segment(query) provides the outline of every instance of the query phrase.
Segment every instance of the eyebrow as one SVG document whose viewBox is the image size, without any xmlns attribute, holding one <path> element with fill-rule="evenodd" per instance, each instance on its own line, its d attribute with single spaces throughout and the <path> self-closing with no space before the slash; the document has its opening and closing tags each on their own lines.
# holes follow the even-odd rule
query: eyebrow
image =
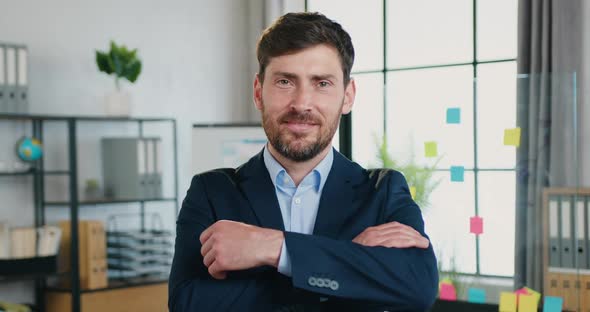
<svg viewBox="0 0 590 312">
<path fill-rule="evenodd" d="M 271 76 L 278 77 L 283 77 L 294 80 L 299 80 L 299 76 L 293 73 L 280 71 L 278 72 L 274 72 Z M 311 75 L 311 79 L 315 81 L 324 80 L 338 80 L 337 77 L 331 74 L 320 74 L 316 75 Z"/>
</svg>

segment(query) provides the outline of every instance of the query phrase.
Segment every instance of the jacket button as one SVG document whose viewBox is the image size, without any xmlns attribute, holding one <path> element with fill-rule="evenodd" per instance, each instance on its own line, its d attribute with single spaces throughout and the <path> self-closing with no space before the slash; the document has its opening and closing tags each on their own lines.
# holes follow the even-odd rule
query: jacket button
<svg viewBox="0 0 590 312">
<path fill-rule="evenodd" d="M 317 286 L 317 279 L 314 277 L 309 277 L 308 280 L 308 284 L 311 286 Z"/>
<path fill-rule="evenodd" d="M 338 290 L 339 288 L 339 283 L 336 281 L 331 281 L 329 287 L 334 291 Z"/>
</svg>

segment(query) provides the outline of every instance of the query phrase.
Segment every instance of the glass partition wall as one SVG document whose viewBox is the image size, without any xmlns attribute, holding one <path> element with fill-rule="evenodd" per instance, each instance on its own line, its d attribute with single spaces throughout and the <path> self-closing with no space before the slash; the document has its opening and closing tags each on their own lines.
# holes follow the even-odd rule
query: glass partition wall
<svg viewBox="0 0 590 312">
<path fill-rule="evenodd" d="M 579 153 L 576 73 L 516 75 L 516 0 L 487 1 L 469 0 L 430 1 L 388 0 L 363 1 L 307 0 L 306 10 L 321 12 L 341 23 L 351 35 L 357 55 L 353 72 L 357 87 L 357 97 L 353 109 L 350 141 L 353 160 L 366 167 L 381 167 L 384 163 L 403 172 L 423 213 L 427 230 L 437 254 L 441 281 L 439 299 L 498 304 L 509 309 L 510 305 L 561 307 L 568 311 L 590 311 L 590 252 L 590 206 L 587 197 L 590 192 L 580 185 L 580 163 L 590 156 Z"/>
</svg>

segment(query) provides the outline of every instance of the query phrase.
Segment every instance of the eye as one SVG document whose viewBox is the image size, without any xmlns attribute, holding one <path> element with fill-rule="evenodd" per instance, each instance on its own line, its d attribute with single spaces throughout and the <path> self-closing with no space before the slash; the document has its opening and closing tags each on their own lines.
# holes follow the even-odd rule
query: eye
<svg viewBox="0 0 590 312">
<path fill-rule="evenodd" d="M 328 81 L 320 81 L 318 84 L 318 86 L 322 88 L 328 87 L 332 84 Z"/>
<path fill-rule="evenodd" d="M 282 86 L 288 86 L 290 85 L 290 81 L 286 79 L 278 79 L 276 82 L 277 85 Z"/>
</svg>

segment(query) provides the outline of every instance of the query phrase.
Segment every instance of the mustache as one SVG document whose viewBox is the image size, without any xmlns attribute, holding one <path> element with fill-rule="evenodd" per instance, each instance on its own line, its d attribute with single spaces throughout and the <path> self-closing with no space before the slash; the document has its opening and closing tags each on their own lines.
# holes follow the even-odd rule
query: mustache
<svg viewBox="0 0 590 312">
<path fill-rule="evenodd" d="M 315 124 L 321 124 L 321 120 L 310 112 L 308 111 L 302 112 L 290 111 L 286 113 L 279 119 L 281 123 L 294 122 L 302 123 Z"/>
</svg>

